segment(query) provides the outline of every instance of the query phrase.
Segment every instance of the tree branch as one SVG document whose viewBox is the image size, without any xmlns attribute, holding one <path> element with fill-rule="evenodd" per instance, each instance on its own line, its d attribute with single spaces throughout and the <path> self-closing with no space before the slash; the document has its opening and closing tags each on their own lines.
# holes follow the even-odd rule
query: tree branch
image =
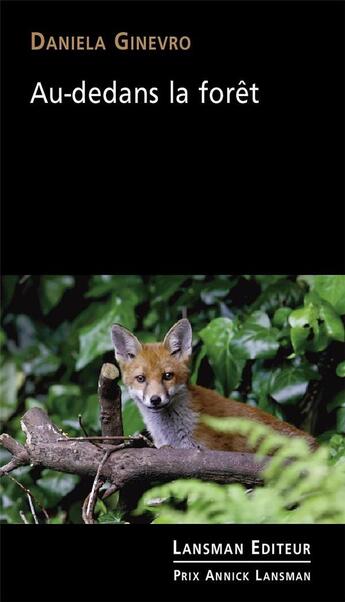
<svg viewBox="0 0 345 602">
<path fill-rule="evenodd" d="M 164 482 L 179 478 L 196 478 L 224 483 L 240 482 L 250 486 L 262 483 L 260 474 L 267 460 L 258 461 L 253 454 L 235 452 L 201 451 L 194 449 L 185 449 L 163 448 L 158 449 L 146 448 L 131 449 L 125 448 L 112 453 L 102 466 L 99 477 L 107 480 L 119 490 L 126 485 L 138 482 Z M 18 466 L 18 461 L 22 464 L 31 464 L 63 472 L 81 475 L 95 476 L 107 450 L 107 445 L 102 445 L 100 450 L 89 442 L 70 441 L 67 437 L 62 437 L 61 433 L 41 408 L 32 408 L 23 415 L 21 423 L 27 438 L 25 446 L 11 444 L 11 451 L 14 455 L 14 463 Z M 9 450 L 7 436 L 1 435 L 0 442 Z M 11 471 L 7 465 L 6 472 Z"/>
<path fill-rule="evenodd" d="M 29 464 L 29 457 L 27 452 L 24 446 L 19 443 L 10 436 L 4 433 L 0 437 L 0 445 L 7 449 L 11 453 L 13 457 L 9 463 L 0 468 L 0 477 L 20 466 Z"/>
<path fill-rule="evenodd" d="M 120 375 L 116 366 L 106 362 L 102 367 L 98 385 L 98 391 L 100 407 L 100 417 L 102 433 L 103 436 L 122 436 L 123 434 L 121 403 L 121 390 L 117 383 Z"/>
</svg>

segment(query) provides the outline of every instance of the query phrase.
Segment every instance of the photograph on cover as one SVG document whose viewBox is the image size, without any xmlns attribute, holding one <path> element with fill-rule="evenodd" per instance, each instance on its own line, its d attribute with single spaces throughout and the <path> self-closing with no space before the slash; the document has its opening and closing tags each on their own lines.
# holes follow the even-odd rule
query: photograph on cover
<svg viewBox="0 0 345 602">
<path fill-rule="evenodd" d="M 2 277 L 1 370 L 1 453 L 0 507 L 1 523 L 73 524 L 122 523 L 186 524 L 229 523 L 345 523 L 345 372 L 344 349 L 345 275 L 8 275 Z"/>
</svg>

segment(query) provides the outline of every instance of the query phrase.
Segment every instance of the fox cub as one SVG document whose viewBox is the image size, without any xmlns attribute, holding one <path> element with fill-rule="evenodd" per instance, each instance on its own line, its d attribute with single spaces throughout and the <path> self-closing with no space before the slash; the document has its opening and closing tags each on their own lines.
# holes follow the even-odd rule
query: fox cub
<svg viewBox="0 0 345 602">
<path fill-rule="evenodd" d="M 170 329 L 161 343 L 141 344 L 135 336 L 125 328 L 116 324 L 112 326 L 112 337 L 116 358 L 121 370 L 123 382 L 132 398 L 137 404 L 156 447 L 167 445 L 177 448 L 195 448 L 243 452 L 252 452 L 253 448 L 249 447 L 244 437 L 234 434 L 225 434 L 214 431 L 199 421 L 200 415 L 208 415 L 220 417 L 245 417 L 265 424 L 284 435 L 304 437 L 312 448 L 316 445 L 315 440 L 308 434 L 260 409 L 254 408 L 240 402 L 225 398 L 214 391 L 188 383 L 189 375 L 189 365 L 192 349 L 192 329 L 188 319 L 181 319 Z"/>
</svg>

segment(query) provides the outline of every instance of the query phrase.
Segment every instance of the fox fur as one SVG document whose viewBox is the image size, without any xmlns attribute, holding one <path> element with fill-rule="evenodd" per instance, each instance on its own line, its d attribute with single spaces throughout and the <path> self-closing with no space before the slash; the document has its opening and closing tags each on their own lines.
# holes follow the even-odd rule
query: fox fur
<svg viewBox="0 0 345 602">
<path fill-rule="evenodd" d="M 182 319 L 171 328 L 162 342 L 143 344 L 127 329 L 115 323 L 112 328 L 112 337 L 116 358 L 121 370 L 123 383 L 127 387 L 129 394 L 138 406 L 146 426 L 152 437 L 156 447 L 169 446 L 177 448 L 192 448 L 244 452 L 251 452 L 255 451 L 243 436 L 235 434 L 226 434 L 215 431 L 200 421 L 202 415 L 221 417 L 242 417 L 265 424 L 281 434 L 293 437 L 304 437 L 312 449 L 317 445 L 312 436 L 262 410 L 234 400 L 223 397 L 216 392 L 200 386 L 189 384 L 189 366 L 192 350 L 192 330 L 188 319 Z"/>
</svg>

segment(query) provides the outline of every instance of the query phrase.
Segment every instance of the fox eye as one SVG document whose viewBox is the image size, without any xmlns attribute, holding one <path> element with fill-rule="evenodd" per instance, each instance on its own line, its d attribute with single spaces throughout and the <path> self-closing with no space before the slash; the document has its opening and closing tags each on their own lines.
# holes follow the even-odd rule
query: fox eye
<svg viewBox="0 0 345 602">
<path fill-rule="evenodd" d="M 163 379 L 166 380 L 171 380 L 173 378 L 174 374 L 173 372 L 165 372 L 163 375 Z"/>
<path fill-rule="evenodd" d="M 137 377 L 136 375 L 136 380 L 140 383 L 146 382 L 145 381 L 146 379 L 144 375 L 138 375 Z"/>
</svg>

